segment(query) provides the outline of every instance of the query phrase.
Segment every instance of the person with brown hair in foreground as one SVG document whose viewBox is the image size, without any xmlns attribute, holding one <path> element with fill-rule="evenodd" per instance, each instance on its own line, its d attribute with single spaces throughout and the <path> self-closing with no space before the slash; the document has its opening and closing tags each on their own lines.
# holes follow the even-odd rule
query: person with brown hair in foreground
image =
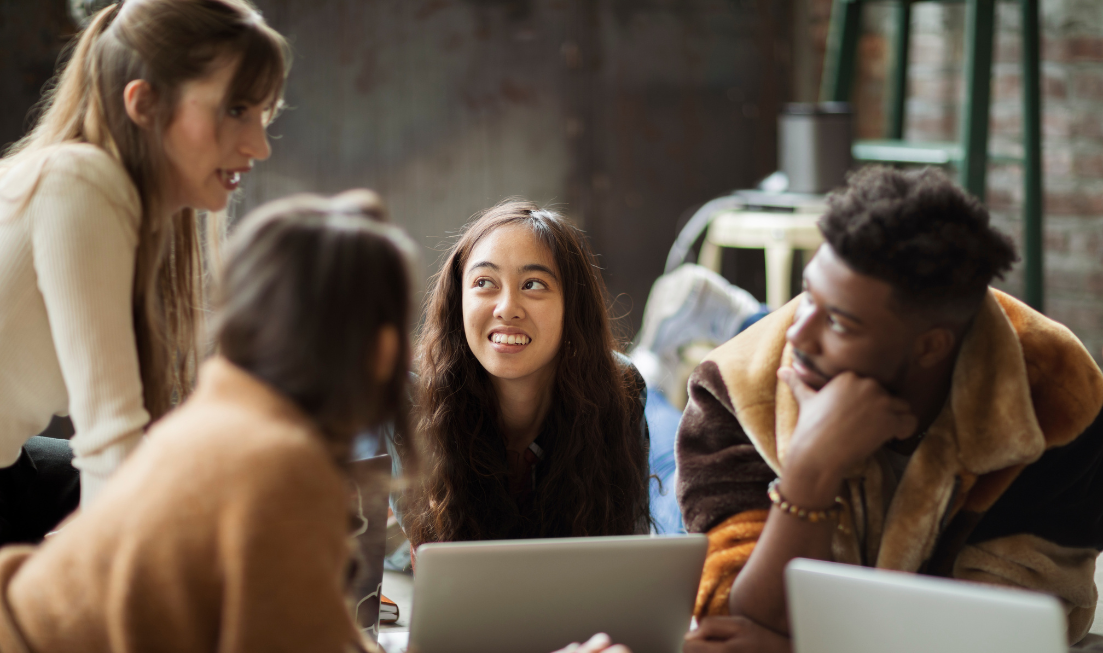
<svg viewBox="0 0 1103 653">
<path fill-rule="evenodd" d="M 218 355 L 203 364 L 193 396 L 151 429 L 146 441 L 106 485 L 99 500 L 40 547 L 12 546 L 0 551 L 0 650 L 13 653 L 103 653 L 123 651 L 359 651 L 361 641 L 343 591 L 350 569 L 350 481 L 344 470 L 355 434 L 385 422 L 405 423 L 414 246 L 400 229 L 374 220 L 378 207 L 357 202 L 375 196 L 361 192 L 328 199 L 303 195 L 265 205 L 247 217 L 230 242 L 217 317 Z"/>
<path fill-rule="evenodd" d="M 869 168 L 852 175 L 846 188 L 832 195 L 819 225 L 826 241 L 805 270 L 803 294 L 710 354 L 690 378 L 690 399 L 678 433 L 679 500 L 689 530 L 709 534 L 710 545 L 695 610 L 702 626 L 688 636 L 685 653 L 790 650 L 783 570 L 794 557 L 814 558 L 1026 588 L 1057 595 L 1067 608 L 1070 643 L 1086 635 L 1095 612 L 1094 562 L 1103 544 L 1103 373 L 1070 330 L 988 285 L 1016 260 L 1011 241 L 991 227 L 985 208 L 939 172 Z"/>
</svg>

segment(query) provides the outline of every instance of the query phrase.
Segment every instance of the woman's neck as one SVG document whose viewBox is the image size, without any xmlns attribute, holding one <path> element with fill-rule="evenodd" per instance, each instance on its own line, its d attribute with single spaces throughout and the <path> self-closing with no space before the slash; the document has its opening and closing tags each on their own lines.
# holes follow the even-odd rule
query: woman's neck
<svg viewBox="0 0 1103 653">
<path fill-rule="evenodd" d="M 537 438 L 550 409 L 552 397 L 552 382 L 554 378 L 554 366 L 550 369 L 521 379 L 505 379 L 490 377 L 496 392 L 499 405 L 499 427 L 505 439 L 507 450 L 523 451 Z"/>
</svg>

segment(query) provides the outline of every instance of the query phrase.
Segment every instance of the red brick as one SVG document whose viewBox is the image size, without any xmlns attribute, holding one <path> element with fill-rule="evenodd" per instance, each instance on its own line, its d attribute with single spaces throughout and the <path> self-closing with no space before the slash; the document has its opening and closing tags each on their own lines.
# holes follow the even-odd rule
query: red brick
<svg viewBox="0 0 1103 653">
<path fill-rule="evenodd" d="M 1074 171 L 1077 176 L 1081 178 L 1092 179 L 1098 180 L 1103 178 L 1103 154 L 1082 154 L 1074 156 Z"/>
<path fill-rule="evenodd" d="M 1077 239 L 1077 243 L 1082 246 L 1083 252 L 1087 257 L 1097 261 L 1103 261 L 1103 234 L 1097 230 L 1093 230 L 1081 235 Z"/>
<path fill-rule="evenodd" d="M 1021 75 L 1017 73 L 1006 73 L 994 75 L 992 89 L 992 94 L 993 100 L 1013 100 L 1021 98 Z"/>
<path fill-rule="evenodd" d="M 1103 115 L 1099 114 L 1082 114 L 1070 120 L 1070 124 L 1072 133 L 1074 137 L 1088 139 L 1103 140 Z"/>
<path fill-rule="evenodd" d="M 1054 319 L 1066 325 L 1081 337 L 1081 333 L 1089 333 L 1098 334 L 1100 327 L 1103 322 L 1103 306 L 1097 300 L 1069 299 L 1052 297 L 1047 301 L 1047 314 Z M 1098 358 L 1099 354 L 1098 348 L 1092 355 Z"/>
<path fill-rule="evenodd" d="M 909 83 L 909 97 L 939 102 L 962 102 L 964 95 L 964 85 L 959 76 L 950 77 L 942 74 L 928 74 L 921 77 L 915 76 L 910 76 Z"/>
<path fill-rule="evenodd" d="M 1021 102 L 1022 98 L 1021 73 L 1017 70 L 1013 72 L 1005 72 L 995 75 L 993 81 L 993 100 L 1003 100 Z M 1056 75 L 1043 73 L 1042 81 L 1042 92 L 1044 98 L 1053 99 L 1065 99 L 1069 96 L 1068 84 L 1063 77 Z"/>
<path fill-rule="evenodd" d="M 1046 273 L 1046 287 L 1051 290 L 1078 293 L 1086 292 L 1095 295 L 1103 294 L 1103 271 L 1097 269 L 1093 270 L 1069 269 L 1059 269 L 1047 268 Z M 1103 322 L 1099 322 L 1096 326 L 1102 326 Z"/>
<path fill-rule="evenodd" d="M 1079 71 L 1072 76 L 1071 82 L 1073 95 L 1078 99 L 1095 100 L 1103 100 L 1103 70 L 1093 69 Z"/>
<path fill-rule="evenodd" d="M 1073 122 L 1073 118 L 1068 112 L 1054 109 L 1043 109 L 1042 123 L 1043 137 L 1068 138 L 1074 136 Z"/>
<path fill-rule="evenodd" d="M 1089 216 L 1103 214 L 1103 194 L 1082 190 L 1047 190 L 1045 194 L 1045 214 L 1076 216 Z"/>
<path fill-rule="evenodd" d="M 1042 83 L 1042 91 L 1045 98 L 1057 98 L 1064 99 L 1068 97 L 1068 85 L 1066 80 L 1062 77 L 1043 74 Z"/>
<path fill-rule="evenodd" d="M 1007 189 L 995 188 L 988 186 L 986 194 L 986 206 L 991 210 L 1009 210 L 1014 208 L 1018 208 L 1019 198 L 1011 191 Z"/>
<path fill-rule="evenodd" d="M 950 113 L 936 117 L 908 117 L 906 129 L 907 139 L 921 141 L 939 141 L 954 140 L 956 136 L 956 116 Z"/>
<path fill-rule="evenodd" d="M 1067 62 L 1071 63 L 1080 62 L 1103 62 L 1103 37 L 1089 36 L 1077 36 L 1061 39 L 1043 39 L 1043 60 L 1048 61 Z"/>
<path fill-rule="evenodd" d="M 950 40 L 943 35 L 925 34 L 913 34 L 911 39 L 909 57 L 909 63 L 914 64 L 945 64 L 953 59 L 954 48 Z"/>
<path fill-rule="evenodd" d="M 861 70 L 875 73 L 883 77 L 886 71 L 887 59 L 887 40 L 884 35 L 867 33 L 860 38 L 858 49 L 858 65 Z"/>
<path fill-rule="evenodd" d="M 1043 169 L 1045 175 L 1051 175 L 1060 177 L 1072 175 L 1074 168 L 1073 153 L 1066 148 L 1060 148 L 1046 151 L 1043 156 Z"/>
<path fill-rule="evenodd" d="M 1070 233 L 1065 231 L 1046 229 L 1044 236 L 1044 249 L 1047 254 L 1053 254 L 1066 255 L 1071 252 L 1071 242 Z"/>
<path fill-rule="evenodd" d="M 1022 116 L 1021 111 L 1018 107 L 1012 106 L 1001 107 L 1002 110 L 990 117 L 990 133 L 993 135 L 1001 135 L 1012 136 L 1018 139 L 1022 132 Z"/>
<path fill-rule="evenodd" d="M 1067 40 L 1067 53 L 1070 61 L 1075 62 L 1103 62 L 1103 37 L 1095 36 L 1081 36 L 1071 38 Z"/>
<path fill-rule="evenodd" d="M 1016 63 L 1020 62 L 1021 52 L 1021 44 L 1017 33 L 1009 38 L 997 38 L 994 50 L 994 61 L 998 63 Z"/>
</svg>

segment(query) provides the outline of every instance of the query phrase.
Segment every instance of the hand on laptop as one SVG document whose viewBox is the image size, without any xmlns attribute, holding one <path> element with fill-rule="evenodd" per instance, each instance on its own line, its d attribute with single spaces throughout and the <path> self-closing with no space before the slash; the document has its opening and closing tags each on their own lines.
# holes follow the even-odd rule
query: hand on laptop
<svg viewBox="0 0 1103 653">
<path fill-rule="evenodd" d="M 597 633 L 586 642 L 582 644 L 575 642 L 560 650 L 554 653 L 631 653 L 630 649 L 623 645 L 618 644 L 616 645 L 612 644 L 611 638 L 605 633 Z"/>
<path fill-rule="evenodd" d="M 791 640 L 764 627 L 745 617 L 737 616 L 714 616 L 703 619 L 697 628 L 686 634 L 682 653 L 791 653 Z"/>
</svg>

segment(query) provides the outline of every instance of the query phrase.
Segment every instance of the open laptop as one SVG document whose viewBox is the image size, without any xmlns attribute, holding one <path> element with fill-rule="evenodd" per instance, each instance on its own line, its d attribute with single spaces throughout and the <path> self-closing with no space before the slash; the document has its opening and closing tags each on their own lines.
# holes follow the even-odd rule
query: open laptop
<svg viewBox="0 0 1103 653">
<path fill-rule="evenodd" d="M 1036 653 L 1067 653 L 1065 612 L 1056 598 L 1036 592 L 797 558 L 786 569 L 786 589 L 795 653 Z"/>
<path fill-rule="evenodd" d="M 679 653 L 688 627 L 708 544 L 705 535 L 635 536 L 520 540 L 422 545 L 417 551 L 409 646 L 420 653 L 549 653 L 574 642 L 584 642 L 596 632 L 607 632 L 615 642 L 627 644 L 634 653 Z"/>
</svg>

